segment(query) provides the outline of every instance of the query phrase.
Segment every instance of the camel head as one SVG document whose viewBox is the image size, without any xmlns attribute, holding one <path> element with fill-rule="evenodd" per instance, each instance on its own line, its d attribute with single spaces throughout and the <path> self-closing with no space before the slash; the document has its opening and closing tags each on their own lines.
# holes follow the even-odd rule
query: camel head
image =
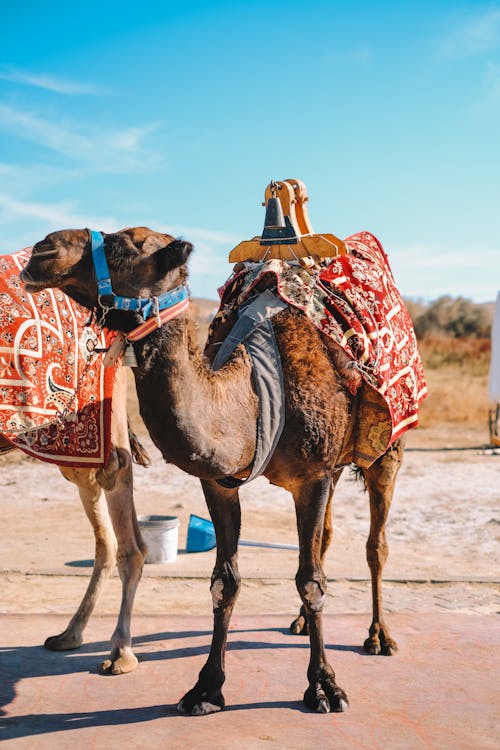
<svg viewBox="0 0 500 750">
<path fill-rule="evenodd" d="M 115 233 L 102 233 L 104 252 L 114 295 L 126 298 L 153 299 L 185 282 L 187 275 L 186 262 L 192 250 L 192 245 L 182 240 L 177 240 L 169 235 L 155 232 L 145 227 L 123 229 Z M 21 273 L 21 279 L 27 292 L 36 292 L 47 287 L 58 287 L 78 302 L 92 310 L 99 307 L 99 298 L 96 275 L 92 254 L 92 235 L 88 229 L 75 230 L 63 230 L 52 233 L 34 245 L 30 260 Z"/>
</svg>

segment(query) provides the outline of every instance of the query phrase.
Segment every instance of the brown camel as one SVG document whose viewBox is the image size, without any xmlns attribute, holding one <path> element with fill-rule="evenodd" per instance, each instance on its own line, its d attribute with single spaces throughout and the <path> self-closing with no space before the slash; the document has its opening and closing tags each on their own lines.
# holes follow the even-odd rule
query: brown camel
<svg viewBox="0 0 500 750">
<path fill-rule="evenodd" d="M 103 469 L 59 466 L 62 475 L 77 486 L 83 507 L 92 527 L 95 540 L 95 555 L 92 575 L 80 604 L 63 632 L 47 638 L 44 645 L 51 650 L 71 650 L 82 646 L 84 630 L 93 611 L 104 584 L 117 562 L 117 546 L 118 550 L 118 566 L 122 582 L 122 600 L 117 625 L 112 638 L 111 654 L 102 665 L 103 670 L 115 674 L 131 671 L 138 662 L 130 648 L 130 621 L 135 591 L 141 575 L 145 554 L 145 548 L 139 533 L 135 516 L 133 501 L 132 456 L 137 463 L 147 465 L 148 457 L 127 423 L 127 405 L 126 401 L 127 379 L 126 368 L 118 367 L 116 373 L 112 402 L 111 433 L 111 449 L 107 464 Z M 0 434 L 0 452 L 5 453 L 16 448 L 7 438 Z M 101 496 L 104 489 L 105 499 Z"/>
<path fill-rule="evenodd" d="M 216 533 L 217 551 L 211 583 L 215 627 L 209 656 L 195 686 L 181 699 L 178 710 L 200 716 L 224 708 L 223 694 L 225 652 L 229 621 L 241 583 L 236 560 L 241 519 L 238 489 L 224 488 L 218 479 L 247 474 L 255 453 L 258 400 L 251 380 L 251 365 L 244 347 L 238 347 L 228 363 L 215 373 L 200 351 L 189 312 L 184 312 L 134 343 L 138 364 L 134 371 L 141 414 L 153 440 L 165 459 L 200 479 Z M 316 328 L 299 311 L 287 309 L 272 318 L 282 360 L 286 397 L 286 422 L 279 443 L 264 473 L 270 482 L 290 490 L 295 502 L 300 552 L 296 582 L 303 609 L 292 627 L 296 633 L 307 627 L 310 640 L 310 658 L 304 703 L 315 712 L 342 711 L 348 705 L 347 696 L 337 684 L 323 647 L 322 614 L 326 585 L 323 561 L 331 536 L 330 507 L 346 444 L 352 437 L 355 417 L 354 398 L 334 366 Z M 152 298 L 183 286 L 187 278 L 186 263 L 193 246 L 165 235 L 163 249 L 146 248 L 147 228 L 136 228 L 102 236 L 115 295 Z M 32 258 L 21 276 L 28 291 L 56 285 L 89 309 L 100 309 L 89 230 L 67 230 L 54 233 L 34 247 Z M 373 618 L 364 648 L 370 653 L 391 655 L 397 649 L 382 616 L 381 576 L 387 553 L 384 528 L 403 451 L 401 440 L 363 473 L 370 497 L 371 522 L 367 545 L 367 557 L 372 576 Z M 105 324 L 129 334 L 142 320 L 135 312 L 103 309 Z"/>
</svg>

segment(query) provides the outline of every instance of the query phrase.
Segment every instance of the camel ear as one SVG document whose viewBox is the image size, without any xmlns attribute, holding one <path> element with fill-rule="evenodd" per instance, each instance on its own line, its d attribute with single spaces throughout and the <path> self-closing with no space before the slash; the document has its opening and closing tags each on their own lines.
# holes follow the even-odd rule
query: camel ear
<svg viewBox="0 0 500 750">
<path fill-rule="evenodd" d="M 170 238 L 168 235 L 163 234 L 154 232 L 154 233 L 149 234 L 142 244 L 142 250 L 147 253 L 151 254 L 163 248 Z"/>
<path fill-rule="evenodd" d="M 163 274 L 186 263 L 193 249 L 193 245 L 190 243 L 181 239 L 176 239 L 162 249 L 158 251 L 157 256 L 158 264 Z"/>
</svg>

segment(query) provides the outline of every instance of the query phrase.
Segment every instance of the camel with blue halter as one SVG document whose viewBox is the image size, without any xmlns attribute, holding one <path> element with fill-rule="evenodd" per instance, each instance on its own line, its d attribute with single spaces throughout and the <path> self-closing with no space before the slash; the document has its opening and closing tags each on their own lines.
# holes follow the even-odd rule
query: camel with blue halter
<svg viewBox="0 0 500 750">
<path fill-rule="evenodd" d="M 212 713 L 224 708 L 225 652 L 230 618 L 240 587 L 237 552 L 240 529 L 240 504 L 237 486 L 224 486 L 225 477 L 245 478 L 251 470 L 256 448 L 256 429 L 259 405 L 252 378 L 251 362 L 244 347 L 238 346 L 224 365 L 214 372 L 199 348 L 187 296 L 187 261 L 193 247 L 188 243 L 140 227 L 98 237 L 106 258 L 105 276 L 111 278 L 113 294 L 99 286 L 101 273 L 94 270 L 91 236 L 87 230 L 67 230 L 53 233 L 34 247 L 32 257 L 21 277 L 28 291 L 56 286 L 102 317 L 103 325 L 123 333 L 123 345 L 132 344 L 137 363 L 133 368 L 141 415 L 152 439 L 166 460 L 200 479 L 217 537 L 217 554 L 211 581 L 214 623 L 213 640 L 207 660 L 194 687 L 182 697 L 178 710 L 195 715 Z M 300 311 L 288 307 L 273 317 L 272 326 L 281 358 L 285 395 L 284 429 L 264 472 L 270 482 L 291 491 L 295 504 L 300 549 L 296 583 L 303 609 L 294 626 L 295 632 L 308 631 L 311 649 L 304 702 L 314 712 L 343 711 L 348 705 L 347 695 L 338 685 L 324 648 L 322 630 L 322 611 L 327 588 L 323 562 L 332 535 L 330 512 L 334 488 L 344 465 L 344 456 L 357 428 L 357 398 L 346 388 L 316 330 Z M 381 577 L 388 552 L 384 529 L 404 448 L 401 438 L 368 468 L 362 468 L 370 499 L 371 521 L 366 553 L 372 577 L 373 617 L 364 646 L 369 653 L 391 655 L 397 648 L 382 613 Z M 139 302 L 136 309 L 126 309 L 118 299 L 151 300 L 151 318 L 157 318 L 156 299 L 183 305 L 163 324 L 156 320 L 144 337 L 135 338 L 135 330 L 144 324 Z M 129 495 L 122 494 L 121 514 L 126 520 L 122 528 L 114 526 L 120 543 L 136 548 Z M 111 517 L 116 521 L 119 497 Z"/>
</svg>

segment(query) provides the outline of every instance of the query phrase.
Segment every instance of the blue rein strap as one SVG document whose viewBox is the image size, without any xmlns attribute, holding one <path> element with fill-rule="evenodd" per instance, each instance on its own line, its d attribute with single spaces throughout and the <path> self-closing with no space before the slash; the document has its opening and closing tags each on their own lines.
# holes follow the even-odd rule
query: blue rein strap
<svg viewBox="0 0 500 750">
<path fill-rule="evenodd" d="M 163 294 L 153 298 L 136 298 L 124 297 L 117 295 L 113 292 L 108 265 L 105 253 L 102 233 L 89 229 L 91 236 L 92 257 L 97 280 L 98 294 L 98 304 L 104 310 L 112 309 L 128 311 L 136 311 L 142 314 L 144 321 L 152 314 L 156 314 L 161 310 L 166 309 L 189 297 L 189 291 L 184 283 Z"/>
<path fill-rule="evenodd" d="M 108 265 L 105 254 L 104 247 L 103 237 L 101 233 L 90 229 L 92 246 L 92 257 L 97 280 L 98 290 L 98 298 L 104 295 L 110 296 L 114 296 L 111 284 Z"/>
</svg>

